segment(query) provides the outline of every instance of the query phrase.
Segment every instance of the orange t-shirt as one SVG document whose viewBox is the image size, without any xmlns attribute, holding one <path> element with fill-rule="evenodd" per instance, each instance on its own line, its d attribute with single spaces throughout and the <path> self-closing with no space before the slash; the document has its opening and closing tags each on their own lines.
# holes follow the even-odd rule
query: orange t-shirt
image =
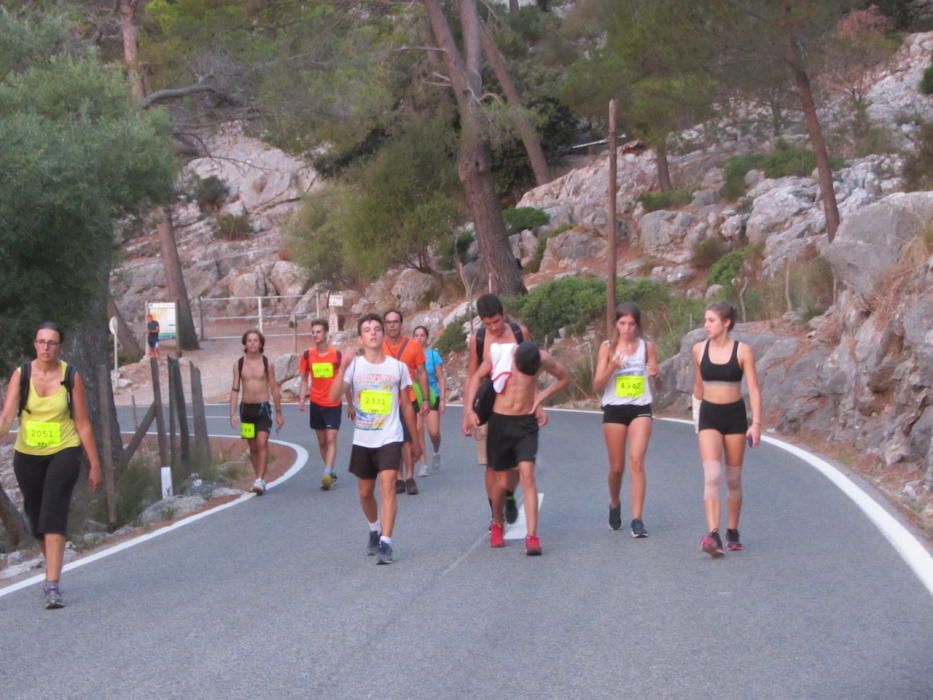
<svg viewBox="0 0 933 700">
<path fill-rule="evenodd" d="M 407 365 L 413 385 L 418 382 L 417 368 L 421 365 L 425 365 L 426 359 L 423 349 L 418 342 L 411 338 L 402 337 L 397 344 L 392 345 L 387 338 L 384 340 L 383 349 L 386 354 L 394 358 Z M 415 395 L 413 389 L 409 389 L 409 397 L 411 401 L 415 401 Z"/>
<path fill-rule="evenodd" d="M 329 399 L 329 391 L 339 372 L 340 354 L 334 347 L 330 347 L 323 353 L 319 353 L 316 347 L 312 346 L 301 355 L 299 366 L 300 374 L 309 376 L 310 382 L 310 401 L 316 405 L 329 407 L 340 406 L 342 402 L 338 399 L 335 403 Z"/>
</svg>

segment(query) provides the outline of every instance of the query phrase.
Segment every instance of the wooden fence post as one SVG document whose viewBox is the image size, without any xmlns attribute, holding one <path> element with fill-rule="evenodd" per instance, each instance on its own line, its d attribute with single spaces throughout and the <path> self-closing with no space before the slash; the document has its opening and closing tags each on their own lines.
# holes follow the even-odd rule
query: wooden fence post
<svg viewBox="0 0 933 700">
<path fill-rule="evenodd" d="M 174 387 L 175 378 L 175 374 L 172 369 L 172 363 L 178 361 L 171 358 L 167 358 L 168 391 L 169 407 L 169 445 L 170 463 L 173 473 L 173 481 L 177 481 L 180 467 L 179 452 L 176 439 L 177 409 L 176 405 L 177 397 Z"/>
<path fill-rule="evenodd" d="M 111 421 L 111 413 L 109 409 L 101 410 L 101 436 L 103 448 L 100 455 L 104 490 L 107 508 L 108 530 L 112 532 L 116 529 L 116 501 L 112 444 L 113 427 Z M 110 403 L 108 391 L 110 387 L 110 380 L 108 368 L 104 366 L 98 366 L 98 384 L 100 399 L 100 406 L 108 408 Z"/>
<path fill-rule="evenodd" d="M 209 463 L 212 458 L 206 421 L 206 416 L 200 371 L 192 361 L 190 365 L 190 380 L 191 386 L 194 435 L 194 448 L 193 461 L 200 468 Z"/>
<path fill-rule="evenodd" d="M 190 456 L 189 431 L 186 402 L 179 360 L 175 359 L 170 365 L 170 369 L 173 378 L 176 418 L 178 422 L 179 436 L 179 457 L 180 465 L 186 470 L 186 477 L 190 472 Z"/>
<path fill-rule="evenodd" d="M 162 403 L 158 362 L 156 358 L 150 358 L 150 364 L 152 377 L 153 397 L 153 404 L 155 407 L 155 419 L 157 427 L 160 462 L 160 466 L 168 466 L 170 462 L 169 450 L 166 438 L 165 422 Z"/>
</svg>

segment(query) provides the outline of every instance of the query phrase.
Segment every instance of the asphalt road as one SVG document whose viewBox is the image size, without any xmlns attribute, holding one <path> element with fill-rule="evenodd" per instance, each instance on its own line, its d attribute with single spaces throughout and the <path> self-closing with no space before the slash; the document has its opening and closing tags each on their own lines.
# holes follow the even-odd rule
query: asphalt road
<svg viewBox="0 0 933 700">
<path fill-rule="evenodd" d="M 554 412 L 542 436 L 540 477 L 542 558 L 525 557 L 520 540 L 494 551 L 487 544 L 488 509 L 471 441 L 459 435 L 459 411 L 453 408 L 444 418 L 443 469 L 419 482 L 421 495 L 401 497 L 393 566 L 378 566 L 365 553 L 367 530 L 346 465 L 351 429 L 341 430 L 338 485 L 331 493 L 319 491 L 320 461 L 315 446 L 306 468 L 268 493 L 64 575 L 67 609 L 43 611 L 38 586 L 0 598 L 0 698 L 615 698 L 933 698 L 933 597 L 864 514 L 826 478 L 778 448 L 764 444 L 747 458 L 742 532 L 746 550 L 714 561 L 697 550 L 703 530 L 702 479 L 692 427 L 658 420 L 649 451 L 646 523 L 651 537 L 640 541 L 607 528 L 606 463 L 598 415 Z M 313 447 L 306 415 L 288 406 L 280 438 Z M 211 407 L 211 432 L 229 433 L 225 407 Z M 625 482 L 622 518 L 629 519 Z"/>
</svg>

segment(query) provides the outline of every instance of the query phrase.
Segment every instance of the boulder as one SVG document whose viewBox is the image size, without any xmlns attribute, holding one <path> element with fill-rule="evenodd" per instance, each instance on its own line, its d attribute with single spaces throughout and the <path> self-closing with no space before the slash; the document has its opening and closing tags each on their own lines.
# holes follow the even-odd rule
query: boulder
<svg viewBox="0 0 933 700">
<path fill-rule="evenodd" d="M 638 224 L 638 239 L 645 252 L 661 255 L 668 253 L 670 247 L 681 244 L 686 236 L 694 217 L 688 212 L 680 212 L 664 210 L 658 210 L 644 215 Z"/>
<path fill-rule="evenodd" d="M 900 259 L 905 247 L 919 236 L 933 218 L 933 192 L 895 193 L 872 205 L 863 208 L 855 215 L 847 217 L 842 221 L 833 243 L 828 246 L 825 255 L 838 279 L 865 299 L 871 298 L 877 290 L 878 284 L 889 268 Z"/>
<path fill-rule="evenodd" d="M 279 260 L 273 264 L 268 276 L 276 294 L 283 296 L 302 296 L 310 280 L 310 276 L 307 268 L 289 261 Z"/>
<path fill-rule="evenodd" d="M 273 364 L 276 380 L 277 382 L 281 383 L 296 376 L 298 372 L 299 356 L 294 353 L 286 353 L 275 358 Z"/>
<path fill-rule="evenodd" d="M 764 244 L 770 234 L 784 230 L 793 216 L 814 206 L 816 198 L 816 183 L 810 179 L 788 177 L 777 180 L 774 187 L 754 198 L 752 210 L 746 223 L 745 232 L 750 244 Z M 761 186 L 752 191 L 757 192 Z"/>
<path fill-rule="evenodd" d="M 580 226 L 552 237 L 548 239 L 545 257 L 560 260 L 577 260 L 582 258 L 599 256 L 604 254 L 607 244 L 605 239 L 596 228 L 587 226 Z"/>
<path fill-rule="evenodd" d="M 424 306 L 437 297 L 441 289 L 439 280 L 435 276 L 408 268 L 401 272 L 391 290 L 392 294 L 403 312 L 410 312 Z"/>
</svg>

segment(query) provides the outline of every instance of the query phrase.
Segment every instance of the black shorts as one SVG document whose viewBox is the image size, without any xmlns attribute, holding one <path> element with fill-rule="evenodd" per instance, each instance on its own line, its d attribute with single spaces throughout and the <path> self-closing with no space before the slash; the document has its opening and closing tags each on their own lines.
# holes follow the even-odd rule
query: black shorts
<svg viewBox="0 0 933 700">
<path fill-rule="evenodd" d="M 504 415 L 493 412 L 488 422 L 487 445 L 487 466 L 496 471 L 505 471 L 516 468 L 519 462 L 526 461 L 535 462 L 538 445 L 539 427 L 535 415 Z"/>
<path fill-rule="evenodd" d="M 648 404 L 645 405 L 608 405 L 603 407 L 603 423 L 618 424 L 629 426 L 635 418 L 644 417 L 653 418 L 652 405 Z"/>
<path fill-rule="evenodd" d="M 14 451 L 14 472 L 23 497 L 24 507 L 34 537 L 41 539 L 47 534 L 66 534 L 69 510 L 72 492 L 80 474 L 82 451 L 80 447 L 69 447 L 52 455 L 38 456 L 25 454 L 18 451 Z"/>
<path fill-rule="evenodd" d="M 240 403 L 240 419 L 241 423 L 251 423 L 255 425 L 256 432 L 264 432 L 269 433 L 272 426 L 272 420 L 271 405 L 267 402 L 261 403 Z"/>
<path fill-rule="evenodd" d="M 740 399 L 736 402 L 725 404 L 716 404 L 701 400 L 698 422 L 698 430 L 715 430 L 724 435 L 735 434 L 745 434 L 748 429 L 747 415 L 744 400 Z"/>
<path fill-rule="evenodd" d="M 149 336 L 147 339 L 148 346 L 153 349 L 158 348 L 159 342 L 158 336 Z"/>
<path fill-rule="evenodd" d="M 351 451 L 349 471 L 360 479 L 375 480 L 380 472 L 387 470 L 399 470 L 402 459 L 402 442 L 394 442 L 375 448 L 353 445 Z"/>
<path fill-rule="evenodd" d="M 316 431 L 323 430 L 339 430 L 341 424 L 342 410 L 342 406 L 322 406 L 309 401 L 309 423 L 311 428 Z"/>
<path fill-rule="evenodd" d="M 431 402 L 429 410 L 434 411 L 438 411 L 439 409 L 440 396 L 436 394 Z M 417 414 L 420 410 L 422 403 L 415 397 L 414 404 L 414 409 Z"/>
</svg>

